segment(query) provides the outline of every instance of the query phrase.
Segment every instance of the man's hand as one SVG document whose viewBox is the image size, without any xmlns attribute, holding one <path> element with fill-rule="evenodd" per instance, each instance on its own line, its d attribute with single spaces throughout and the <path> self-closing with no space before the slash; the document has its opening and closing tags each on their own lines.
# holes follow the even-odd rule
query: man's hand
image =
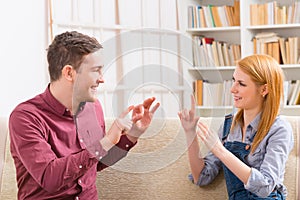
<svg viewBox="0 0 300 200">
<path fill-rule="evenodd" d="M 150 109 L 150 108 L 152 104 L 155 100 L 155 97 L 151 97 L 151 98 L 146 99 L 143 103 L 136 106 L 134 108 L 132 112 L 132 120 L 133 124 L 132 128 L 128 131 L 127 135 L 130 140 L 134 142 L 144 133 L 149 126 L 152 120 L 154 114 L 160 105 L 159 103 L 156 103 L 152 109 Z"/>
<path fill-rule="evenodd" d="M 125 118 L 128 113 L 135 108 L 133 107 L 135 106 L 130 106 L 115 120 L 105 136 L 106 140 L 108 139 L 109 142 L 113 145 L 118 143 L 122 134 L 126 134 L 126 132 L 132 128 L 132 120 Z"/>
</svg>

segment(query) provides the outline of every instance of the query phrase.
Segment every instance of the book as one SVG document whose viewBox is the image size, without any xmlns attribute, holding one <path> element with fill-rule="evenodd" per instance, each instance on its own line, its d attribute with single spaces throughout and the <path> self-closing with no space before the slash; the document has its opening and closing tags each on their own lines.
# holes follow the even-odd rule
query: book
<svg viewBox="0 0 300 200">
<path fill-rule="evenodd" d="M 250 7 L 250 24 L 253 25 L 258 25 L 259 21 L 258 23 L 258 4 L 251 4 Z"/>
<path fill-rule="evenodd" d="M 223 46 L 222 48 L 224 42 L 218 42 L 217 45 L 218 54 L 220 66 L 225 66 L 225 63 L 223 53 L 223 49 L 222 51 Z"/>
<path fill-rule="evenodd" d="M 225 12 L 226 16 L 229 26 L 234 26 L 233 15 L 233 7 L 231 6 L 225 6 Z"/>
<path fill-rule="evenodd" d="M 296 105 L 297 97 L 299 96 L 300 86 L 300 80 L 296 80 L 295 84 L 292 91 L 291 92 L 291 96 L 289 100 L 289 105 Z"/>
<path fill-rule="evenodd" d="M 211 10 L 209 6 L 202 6 L 204 12 L 204 16 L 207 27 L 214 27 L 214 23 L 212 17 Z"/>
<path fill-rule="evenodd" d="M 277 64 L 281 64 L 282 63 L 280 55 L 280 51 L 279 42 L 275 42 L 271 43 L 272 45 L 272 57 L 279 63 Z"/>
<path fill-rule="evenodd" d="M 220 64 L 218 54 L 217 43 L 218 42 L 214 41 L 212 43 L 212 49 L 213 55 L 215 66 L 220 66 Z"/>
<path fill-rule="evenodd" d="M 280 56 L 281 54 L 282 63 L 284 64 L 288 64 L 287 61 L 286 49 L 285 42 L 285 38 L 281 38 L 283 37 L 279 38 Z"/>
<path fill-rule="evenodd" d="M 226 66 L 230 66 L 231 65 L 230 62 L 228 48 L 228 44 L 225 42 L 224 42 L 222 47 L 222 51 L 224 60 L 224 65 Z"/>
<path fill-rule="evenodd" d="M 229 23 L 228 23 L 225 11 L 225 6 L 220 6 L 219 8 L 218 6 L 218 11 L 223 28 L 224 27 L 230 26 L 229 25 Z"/>
<path fill-rule="evenodd" d="M 194 91 L 196 103 L 197 106 L 202 106 L 203 104 L 203 80 L 195 80 L 194 83 Z"/>
<path fill-rule="evenodd" d="M 233 9 L 233 25 L 236 26 L 240 26 L 240 2 L 239 0 L 235 0 L 234 2 Z"/>
</svg>

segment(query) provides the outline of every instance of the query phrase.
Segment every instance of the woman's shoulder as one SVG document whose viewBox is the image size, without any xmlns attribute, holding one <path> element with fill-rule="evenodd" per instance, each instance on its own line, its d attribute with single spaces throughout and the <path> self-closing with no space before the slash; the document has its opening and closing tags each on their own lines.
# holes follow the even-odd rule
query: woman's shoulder
<svg viewBox="0 0 300 200">
<path fill-rule="evenodd" d="M 287 120 L 287 116 L 279 115 L 275 118 L 274 124 L 273 122 L 273 126 L 278 127 L 285 127 L 291 129 L 291 125 L 288 119 Z"/>
<path fill-rule="evenodd" d="M 270 126 L 270 131 L 269 131 L 272 135 L 276 135 L 280 137 L 286 137 L 288 138 L 293 137 L 293 130 L 291 124 L 288 119 L 285 116 L 279 115 L 275 118 L 275 120 L 271 127 Z"/>
</svg>

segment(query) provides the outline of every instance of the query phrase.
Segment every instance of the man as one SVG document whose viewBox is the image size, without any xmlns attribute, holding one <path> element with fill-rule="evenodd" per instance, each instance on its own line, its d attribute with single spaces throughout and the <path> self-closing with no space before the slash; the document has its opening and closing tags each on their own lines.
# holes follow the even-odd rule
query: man
<svg viewBox="0 0 300 200">
<path fill-rule="evenodd" d="M 10 115 L 9 126 L 11 145 L 11 153 L 15 163 L 18 187 L 18 199 L 98 199 L 96 184 L 96 172 L 100 171 L 122 159 L 135 144 L 140 135 L 145 132 L 151 122 L 154 113 L 159 106 L 159 102 L 150 108 L 155 99 L 154 97 L 146 99 L 141 105 L 129 106 L 113 123 L 110 129 L 105 134 L 105 126 L 103 113 L 101 105 L 96 96 L 97 87 L 104 82 L 102 71 L 103 66 L 102 47 L 95 38 L 73 31 L 57 35 L 49 47 L 47 56 L 49 67 L 50 82 L 44 93 L 40 94 L 33 98 L 18 105 Z M 127 119 L 126 115 L 132 111 L 132 120 Z"/>
</svg>

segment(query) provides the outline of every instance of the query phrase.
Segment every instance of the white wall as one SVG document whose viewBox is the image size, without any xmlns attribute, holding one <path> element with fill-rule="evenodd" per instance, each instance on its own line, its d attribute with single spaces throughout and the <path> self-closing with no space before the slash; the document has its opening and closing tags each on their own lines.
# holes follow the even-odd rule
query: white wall
<svg viewBox="0 0 300 200">
<path fill-rule="evenodd" d="M 48 31 L 47 26 L 47 0 L 6 0 L 0 2 L 0 24 L 1 28 L 0 35 L 0 87 L 0 116 L 8 117 L 13 108 L 19 103 L 27 99 L 32 97 L 41 92 L 45 89 L 48 81 L 47 69 L 46 52 L 48 38 L 47 35 Z"/>
</svg>

